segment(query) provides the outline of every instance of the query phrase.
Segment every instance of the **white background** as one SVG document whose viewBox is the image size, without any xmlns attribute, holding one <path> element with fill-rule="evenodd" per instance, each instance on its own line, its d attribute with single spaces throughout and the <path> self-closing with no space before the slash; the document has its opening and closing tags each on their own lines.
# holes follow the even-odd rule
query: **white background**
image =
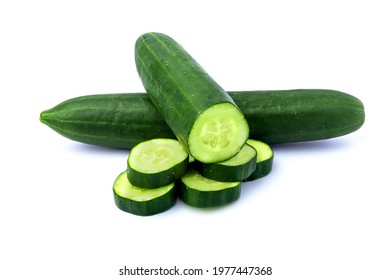
<svg viewBox="0 0 390 280">
<path fill-rule="evenodd" d="M 390 193 L 388 132 L 390 53 L 390 10 L 384 1 L 166 1 L 37 1 L 2 1 L 0 5 L 0 65 L 1 119 L 0 254 L 0 279 L 150 279 L 133 276 L 119 276 L 119 269 L 124 267 L 165 268 L 201 268 L 210 270 L 208 276 L 191 277 L 202 279 L 249 279 L 249 276 L 219 277 L 210 275 L 214 266 L 272 266 L 273 274 L 269 279 L 390 279 L 390 250 L 389 235 Z M 137 217 L 118 210 L 113 202 L 112 185 L 117 175 L 125 169 L 128 152 L 89 146 L 66 139 L 39 122 L 39 113 L 69 98 L 88 94 L 144 91 L 134 64 L 134 44 L 138 36 L 149 31 L 163 32 L 180 42 L 226 90 L 317 88 L 334 89 L 350 93 L 365 102 L 366 122 L 358 132 L 336 139 L 309 143 L 275 146 L 274 170 L 267 178 L 244 185 L 241 199 L 232 205 L 216 210 L 198 210 L 179 202 L 169 211 L 153 217 Z"/>
</svg>

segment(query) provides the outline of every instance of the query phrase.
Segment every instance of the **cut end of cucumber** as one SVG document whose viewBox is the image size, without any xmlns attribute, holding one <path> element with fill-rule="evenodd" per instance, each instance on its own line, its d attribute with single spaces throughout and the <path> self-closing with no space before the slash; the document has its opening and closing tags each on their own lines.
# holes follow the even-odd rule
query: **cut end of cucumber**
<svg viewBox="0 0 390 280">
<path fill-rule="evenodd" d="M 201 113 L 195 122 L 189 136 L 188 143 L 190 154 L 199 161 L 206 163 L 220 162 L 233 157 L 240 151 L 248 138 L 249 134 L 249 127 L 244 116 L 238 108 L 234 104 L 228 103 L 222 103 L 211 106 Z"/>
</svg>

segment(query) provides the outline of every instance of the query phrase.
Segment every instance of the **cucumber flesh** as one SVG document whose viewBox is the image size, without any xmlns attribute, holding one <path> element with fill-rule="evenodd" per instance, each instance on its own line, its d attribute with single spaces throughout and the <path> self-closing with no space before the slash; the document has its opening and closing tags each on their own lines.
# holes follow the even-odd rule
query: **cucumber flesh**
<svg viewBox="0 0 390 280">
<path fill-rule="evenodd" d="M 257 153 L 256 149 L 249 145 L 244 145 L 244 146 L 237 155 L 226 161 L 219 163 L 220 165 L 231 166 L 237 166 L 245 164 L 249 162 L 253 159 L 255 162 L 257 154 Z"/>
<path fill-rule="evenodd" d="M 248 137 L 249 131 L 246 121 L 242 113 L 232 103 L 222 103 L 210 107 L 200 114 L 200 115 L 195 122 L 190 133 L 188 143 L 190 153 L 193 157 L 202 162 L 218 162 L 228 157 L 232 157 L 238 153 Z"/>
<path fill-rule="evenodd" d="M 267 144 L 261 141 L 252 139 L 248 139 L 246 144 L 248 144 L 255 148 L 257 152 L 256 167 L 255 171 L 247 178 L 246 177 L 245 181 L 250 181 L 261 178 L 267 175 L 271 172 L 273 164 L 274 154 L 272 148 Z"/>
<path fill-rule="evenodd" d="M 174 188 L 174 183 L 159 188 L 149 189 L 140 188 L 133 185 L 128 180 L 126 171 L 123 171 L 116 179 L 113 186 L 114 200 L 117 207 L 123 211 L 137 215 L 146 216 L 154 215 L 165 211 L 169 209 L 174 205 L 176 200 Z"/>
<path fill-rule="evenodd" d="M 226 205 L 235 201 L 240 197 L 241 187 L 241 182 L 220 182 L 203 177 L 201 174 L 193 169 L 189 169 L 185 175 L 181 178 L 180 182 L 179 195 L 182 201 L 187 204 L 196 207 L 204 208 L 207 207 L 214 207 Z"/>
<path fill-rule="evenodd" d="M 180 142 L 174 139 L 158 138 L 142 142 L 131 150 L 128 159 L 128 179 L 133 185 L 144 188 L 155 188 L 167 185 L 180 178 L 185 173 L 187 166 L 189 156 L 187 152 Z"/>
<path fill-rule="evenodd" d="M 257 152 L 255 148 L 250 145 L 245 144 L 238 154 L 226 161 L 218 163 L 204 164 L 199 164 L 200 169 L 201 173 L 204 177 L 218 181 L 226 182 L 230 182 L 241 181 L 247 178 L 255 171 L 256 167 L 256 162 Z"/>
</svg>

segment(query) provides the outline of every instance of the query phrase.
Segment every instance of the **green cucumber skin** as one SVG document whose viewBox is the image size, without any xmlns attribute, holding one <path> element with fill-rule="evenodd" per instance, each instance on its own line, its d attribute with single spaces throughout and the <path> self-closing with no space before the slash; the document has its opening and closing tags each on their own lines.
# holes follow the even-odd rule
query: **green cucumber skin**
<svg viewBox="0 0 390 280">
<path fill-rule="evenodd" d="M 134 93 L 130 94 L 102 94 L 81 96 L 67 100 L 48 110 L 42 112 L 40 116 L 41 121 L 60 134 L 65 137 L 78 142 L 95 145 L 113 148 L 130 149 L 142 141 L 149 140 L 155 138 L 175 138 L 175 136 L 166 124 L 161 115 L 156 109 L 148 97 L 145 93 Z"/>
<path fill-rule="evenodd" d="M 202 163 L 198 164 L 200 173 L 205 177 L 216 181 L 225 182 L 233 182 L 242 181 L 250 176 L 256 169 L 256 156 L 244 165 L 238 166 L 230 166 L 218 164 L 219 163 L 213 164 L 206 164 Z"/>
<path fill-rule="evenodd" d="M 250 129 L 250 138 L 259 140 L 269 144 L 311 141 L 328 139 L 349 134 L 357 130 L 365 123 L 365 113 L 363 104 L 358 98 L 343 92 L 324 89 L 293 89 L 295 90 L 247 91 L 228 92 L 243 113 L 248 122 Z M 120 93 L 116 94 L 102 94 L 81 96 L 67 100 L 50 109 L 43 111 L 40 115 L 40 121 L 65 137 L 78 142 L 113 148 L 130 149 L 139 143 L 143 141 L 155 138 L 176 138 L 157 109 L 145 93 Z"/>
<path fill-rule="evenodd" d="M 149 216 L 161 213 L 166 211 L 170 209 L 176 202 L 176 198 L 175 187 L 171 190 L 162 196 L 161 196 L 156 199 L 150 201 L 144 202 L 135 201 L 124 198 L 118 195 L 114 191 L 114 200 L 117 207 L 121 210 L 125 212 L 140 216 Z"/>
<path fill-rule="evenodd" d="M 243 182 L 251 181 L 259 179 L 271 173 L 272 169 L 274 156 L 272 156 L 272 157 L 264 161 L 263 161 L 256 163 L 256 168 L 255 170 L 250 176 L 243 180 Z"/>
<path fill-rule="evenodd" d="M 165 170 L 161 172 L 152 174 L 145 174 L 131 168 L 128 163 L 127 168 L 127 176 L 132 185 L 143 188 L 151 189 L 165 186 L 181 178 L 185 173 L 187 169 L 188 157 L 184 161 L 177 164 L 168 170 Z"/>
<path fill-rule="evenodd" d="M 206 208 L 223 206 L 231 203 L 239 199 L 241 192 L 241 182 L 237 187 L 216 191 L 201 191 L 187 187 L 182 181 L 178 181 L 178 189 L 179 187 L 178 194 L 179 198 L 185 203 L 191 206 L 201 208 Z"/>
<path fill-rule="evenodd" d="M 299 89 L 295 90 L 269 91 L 264 94 L 253 94 L 253 92 L 243 92 L 231 95 L 239 107 L 243 109 L 244 114 L 250 126 L 251 138 L 259 140 L 269 144 L 310 141 L 327 139 L 337 137 L 348 134 L 357 130 L 363 125 L 365 119 L 365 115 L 363 103 L 354 96 L 338 91 L 332 90 L 310 89 Z M 236 100 L 237 96 L 241 97 Z"/>
<path fill-rule="evenodd" d="M 168 125 L 181 143 L 190 151 L 188 143 L 190 133 L 199 115 L 206 109 L 216 104 L 227 103 L 235 104 L 233 100 L 176 41 L 166 35 L 159 33 L 146 33 L 138 38 L 135 47 L 135 58 L 137 70 L 146 91 L 152 101 L 164 117 Z"/>
</svg>

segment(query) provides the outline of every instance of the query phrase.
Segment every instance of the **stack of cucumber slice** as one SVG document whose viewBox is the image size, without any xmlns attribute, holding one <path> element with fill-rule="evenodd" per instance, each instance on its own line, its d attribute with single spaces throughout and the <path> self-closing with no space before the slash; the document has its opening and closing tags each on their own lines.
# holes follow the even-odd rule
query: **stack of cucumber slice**
<svg viewBox="0 0 390 280">
<path fill-rule="evenodd" d="M 239 153 L 230 159 L 219 163 L 205 163 L 191 160 L 187 152 L 178 140 L 158 138 L 142 142 L 131 150 L 127 162 L 128 166 L 127 171 L 121 172 L 115 181 L 113 189 L 115 203 L 119 209 L 136 215 L 147 216 L 158 214 L 171 208 L 175 203 L 178 196 L 185 203 L 192 206 L 201 208 L 222 206 L 235 201 L 240 197 L 242 182 L 260 178 L 270 173 L 272 168 L 273 152 L 269 145 L 257 140 L 249 139 Z"/>
<path fill-rule="evenodd" d="M 242 182 L 249 180 L 255 180 L 267 175 L 272 171 L 273 153 L 271 147 L 265 143 L 257 140 L 249 139 L 237 155 L 226 161 L 217 163 L 204 163 L 197 161 L 191 164 L 186 174 L 180 179 L 178 188 L 179 197 L 186 203 L 192 206 L 199 207 L 212 207 L 221 206 L 232 202 L 236 200 L 240 197 Z"/>
<path fill-rule="evenodd" d="M 144 216 L 153 215 L 167 210 L 173 206 L 176 200 L 175 189 L 175 181 L 182 177 L 186 172 L 189 155 L 181 144 L 177 140 L 171 139 L 152 139 L 139 144 L 130 151 L 127 164 L 127 171 L 122 172 L 116 179 L 113 187 L 115 203 L 122 210 L 134 214 Z"/>
</svg>

